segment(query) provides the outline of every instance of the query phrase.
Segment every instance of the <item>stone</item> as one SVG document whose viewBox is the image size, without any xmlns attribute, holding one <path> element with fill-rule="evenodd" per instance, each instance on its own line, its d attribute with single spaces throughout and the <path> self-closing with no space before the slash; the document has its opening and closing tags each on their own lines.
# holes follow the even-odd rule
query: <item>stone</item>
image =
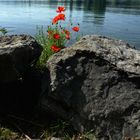
<svg viewBox="0 0 140 140">
<path fill-rule="evenodd" d="M 140 78 L 140 51 L 135 49 L 127 43 L 120 40 L 116 40 L 102 36 L 90 35 L 85 36 L 71 47 L 64 49 L 50 57 L 46 64 L 47 69 L 49 74 L 44 75 L 42 87 L 42 92 L 40 100 L 39 105 L 42 110 L 47 113 L 48 112 L 69 122 L 73 125 L 75 129 L 82 132 L 87 131 L 93 129 L 95 135 L 97 139 L 101 140 L 107 140 L 111 139 L 115 140 L 119 140 L 127 137 L 136 138 L 140 137 Z"/>
<path fill-rule="evenodd" d="M 18 80 L 22 79 L 22 76 L 25 71 L 29 68 L 29 66 L 33 65 L 39 57 L 41 53 L 42 49 L 40 45 L 36 42 L 34 38 L 28 35 L 10 35 L 8 36 L 0 36 L 0 83 L 3 82 L 9 82 Z"/>
<path fill-rule="evenodd" d="M 25 114 L 33 113 L 34 109 L 37 105 L 38 100 L 40 91 L 41 75 L 35 67 L 35 63 L 38 59 L 41 53 L 42 49 L 40 45 L 36 42 L 34 38 L 28 35 L 11 35 L 7 36 L 0 36 L 0 114 L 2 113 L 6 114 L 15 113 L 19 115 L 20 113 Z"/>
</svg>

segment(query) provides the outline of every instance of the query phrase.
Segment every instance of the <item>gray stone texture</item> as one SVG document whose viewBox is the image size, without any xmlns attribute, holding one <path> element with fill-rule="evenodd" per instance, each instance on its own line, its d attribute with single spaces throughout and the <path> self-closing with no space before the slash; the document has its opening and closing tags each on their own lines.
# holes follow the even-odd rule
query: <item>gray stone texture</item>
<svg viewBox="0 0 140 140">
<path fill-rule="evenodd" d="M 26 35 L 12 35 L 10 36 L 0 36 L 0 82 L 8 82 L 15 81 L 21 78 L 22 78 L 22 74 L 26 71 L 29 66 L 30 66 L 37 60 L 41 53 L 41 46 L 37 43 L 33 37 Z"/>
<path fill-rule="evenodd" d="M 97 139 L 102 140 L 120 140 L 126 137 L 134 138 L 135 137 L 140 137 L 140 51 L 133 48 L 128 44 L 120 40 L 116 40 L 105 37 L 92 35 L 91 36 L 87 35 L 78 42 L 71 47 L 62 50 L 51 57 L 47 62 L 47 67 L 49 71 L 49 76 L 48 74 L 44 75 L 42 87 L 42 93 L 40 101 L 40 107 L 46 112 L 52 113 L 52 114 L 72 123 L 75 129 L 82 131 L 89 130 L 93 129 Z"/>
</svg>

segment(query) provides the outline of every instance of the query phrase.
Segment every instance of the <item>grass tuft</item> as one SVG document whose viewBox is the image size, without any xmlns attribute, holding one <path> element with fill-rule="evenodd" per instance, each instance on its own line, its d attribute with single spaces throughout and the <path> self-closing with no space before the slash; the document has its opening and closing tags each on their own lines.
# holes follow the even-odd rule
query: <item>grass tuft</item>
<svg viewBox="0 0 140 140">
<path fill-rule="evenodd" d="M 7 128 L 1 127 L 0 130 L 0 140 L 13 140 L 17 138 L 18 137 L 18 133 L 14 132 L 11 130 Z"/>
</svg>

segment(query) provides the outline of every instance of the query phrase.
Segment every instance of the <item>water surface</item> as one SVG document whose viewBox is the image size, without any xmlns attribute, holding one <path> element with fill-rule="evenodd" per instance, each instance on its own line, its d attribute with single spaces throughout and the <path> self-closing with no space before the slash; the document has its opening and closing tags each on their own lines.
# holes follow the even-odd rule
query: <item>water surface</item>
<svg viewBox="0 0 140 140">
<path fill-rule="evenodd" d="M 5 1 L 0 0 L 0 27 L 6 27 L 10 31 L 9 34 L 25 34 L 36 35 L 36 26 L 42 26 L 42 25 L 46 27 L 51 24 L 51 20 L 56 14 L 55 10 L 58 6 L 62 5 L 66 7 L 66 15 L 67 19 L 66 22 L 62 22 L 63 25 L 67 25 L 71 20 L 75 26 L 80 22 L 80 30 L 79 34 L 97 34 L 119 39 L 126 41 L 140 49 L 140 0 L 47 0 L 41 1 L 35 0 L 37 1 L 25 0 L 27 1 L 15 0 L 16 1 L 11 0 Z"/>
</svg>

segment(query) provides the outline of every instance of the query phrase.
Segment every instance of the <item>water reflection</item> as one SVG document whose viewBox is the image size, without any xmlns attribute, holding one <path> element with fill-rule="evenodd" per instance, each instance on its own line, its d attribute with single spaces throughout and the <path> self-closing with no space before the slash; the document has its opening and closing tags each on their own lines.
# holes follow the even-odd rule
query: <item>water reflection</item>
<svg viewBox="0 0 140 140">
<path fill-rule="evenodd" d="M 56 5 L 62 3 L 64 3 L 66 5 L 68 4 L 73 5 L 77 7 L 79 7 L 83 6 L 85 10 L 92 10 L 92 9 L 94 5 L 96 10 L 96 7 L 98 11 L 98 9 L 105 11 L 102 9 L 105 9 L 106 5 L 106 4 L 116 7 L 122 5 L 120 6 L 125 6 L 131 8 L 139 8 L 140 4 L 140 1 L 138 0 L 0 0 L 1 4 L 2 2 L 5 3 L 14 4 L 18 5 L 23 4 L 29 4 L 29 6 L 32 4 L 43 4 Z"/>
<path fill-rule="evenodd" d="M 15 28 L 15 33 L 26 33 L 34 35 L 36 30 L 36 25 L 44 25 L 46 26 L 50 24 L 52 17 L 57 14 L 54 12 L 58 5 L 64 5 L 67 10 L 66 12 L 67 20 L 73 20 L 74 24 L 77 24 L 77 22 L 80 22 L 81 30 L 84 34 L 100 34 L 109 36 L 120 39 L 123 39 L 135 45 L 140 46 L 140 31 L 139 27 L 140 21 L 140 0 L 14 0 L 16 1 L 10 0 L 0 0 L 0 16 L 1 20 L 0 22 L 0 26 L 13 27 Z"/>
<path fill-rule="evenodd" d="M 95 14 L 104 15 L 106 10 L 106 0 L 97 0 L 99 1 L 94 1 L 93 8 L 94 15 Z"/>
<path fill-rule="evenodd" d="M 30 7 L 36 5 L 49 5 L 51 9 L 52 8 L 57 7 L 57 5 L 61 5 L 61 4 L 65 5 L 65 6 L 70 8 L 70 11 L 73 11 L 73 9 L 82 9 L 84 12 L 89 11 L 93 11 L 94 14 L 100 14 L 104 15 L 106 11 L 106 7 L 124 8 L 135 9 L 140 9 L 140 0 L 36 0 L 38 1 L 34 0 L 0 0 L 1 5 L 2 3 L 8 5 L 28 6 Z"/>
<path fill-rule="evenodd" d="M 140 1 L 138 0 L 107 0 L 107 2 L 115 6 L 117 5 L 121 5 L 119 4 L 127 6 L 130 5 L 136 6 L 140 5 Z"/>
</svg>

